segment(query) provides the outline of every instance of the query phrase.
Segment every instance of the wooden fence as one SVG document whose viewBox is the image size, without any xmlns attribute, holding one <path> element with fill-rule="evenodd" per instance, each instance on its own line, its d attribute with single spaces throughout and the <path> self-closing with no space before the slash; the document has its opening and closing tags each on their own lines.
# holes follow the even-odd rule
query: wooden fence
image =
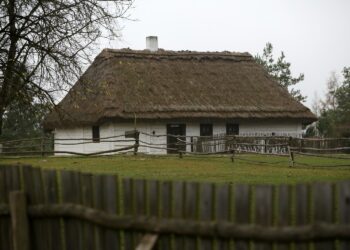
<svg viewBox="0 0 350 250">
<path fill-rule="evenodd" d="M 337 153 L 344 154 L 350 153 L 350 138 L 301 138 L 293 137 L 271 136 L 243 136 L 219 134 L 219 135 L 200 137 L 195 137 L 190 141 L 194 152 L 208 152 L 206 153 L 223 152 L 230 148 L 237 150 L 261 153 L 271 153 L 284 154 L 288 153 L 288 147 L 289 147 L 298 152 L 316 154 L 333 154 Z"/>
<path fill-rule="evenodd" d="M 350 249 L 350 181 L 334 183 L 323 183 L 273 186 L 269 185 L 238 185 L 120 178 L 114 175 L 95 175 L 70 171 L 45 170 L 28 166 L 0 166 L 0 250 L 37 250 L 124 249 L 216 249 L 253 249 L 257 250 L 278 249 L 288 249 L 343 250 Z"/>
<path fill-rule="evenodd" d="M 231 149 L 240 152 L 278 154 L 289 154 L 289 149 L 295 152 L 306 154 L 350 154 L 350 138 L 305 138 L 281 136 L 257 136 L 233 135 L 219 134 L 211 136 L 180 136 L 167 134 L 159 135 L 155 135 L 134 130 L 132 131 L 127 131 L 123 134 L 108 137 L 100 138 L 98 144 L 112 143 L 119 146 L 108 150 L 90 152 L 88 153 L 64 150 L 55 150 L 54 145 L 68 146 L 86 144 L 96 144 L 91 138 L 56 138 L 54 141 L 53 136 L 4 141 L 0 141 L 0 157 L 7 156 L 27 156 L 36 155 L 47 156 L 57 154 L 67 154 L 84 156 L 88 156 L 132 152 L 137 153 L 140 147 L 145 148 L 161 149 L 169 152 L 177 152 L 185 154 L 222 154 L 229 153 Z M 147 140 L 140 140 L 140 134 L 144 136 L 153 137 L 177 137 L 177 143 L 173 144 L 168 144 L 166 140 L 162 143 L 152 143 Z"/>
</svg>

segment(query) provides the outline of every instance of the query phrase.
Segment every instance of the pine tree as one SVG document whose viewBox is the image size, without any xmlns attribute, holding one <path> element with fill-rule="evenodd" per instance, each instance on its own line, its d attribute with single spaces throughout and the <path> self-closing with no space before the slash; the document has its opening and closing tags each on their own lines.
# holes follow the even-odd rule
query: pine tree
<svg viewBox="0 0 350 250">
<path fill-rule="evenodd" d="M 291 63 L 287 62 L 284 52 L 282 51 L 280 56 L 275 60 L 273 56 L 273 46 L 271 43 L 267 43 L 263 51 L 263 56 L 257 55 L 255 57 L 256 61 L 260 64 L 266 69 L 270 76 L 271 76 L 283 87 L 288 90 L 292 97 L 301 102 L 305 102 L 307 97 L 301 94 L 300 90 L 293 88 L 296 84 L 304 80 L 304 74 L 301 74 L 297 77 L 293 77 L 290 69 Z"/>
</svg>

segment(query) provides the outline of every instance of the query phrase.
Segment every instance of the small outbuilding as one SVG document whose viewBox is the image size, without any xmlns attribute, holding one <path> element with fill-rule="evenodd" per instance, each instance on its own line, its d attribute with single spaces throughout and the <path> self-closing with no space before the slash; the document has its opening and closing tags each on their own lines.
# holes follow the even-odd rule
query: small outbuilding
<svg viewBox="0 0 350 250">
<path fill-rule="evenodd" d="M 53 112 L 48 115 L 44 123 L 45 129 L 53 131 L 55 139 L 65 138 L 90 140 L 95 143 L 71 145 L 55 144 L 55 150 L 75 151 L 84 153 L 115 149 L 125 146 L 125 142 L 100 142 L 99 138 L 120 135 L 135 128 L 144 133 L 140 135 L 140 141 L 160 146 L 152 148 L 139 148 L 141 152 L 155 154 L 167 153 L 166 147 L 173 142 L 171 137 L 156 136 L 167 134 L 193 136 L 210 136 L 216 134 L 262 135 L 280 135 L 301 137 L 303 124 L 314 122 L 316 118 L 308 108 L 291 97 L 287 90 L 274 81 L 264 69 L 249 53 L 219 52 L 169 51 L 158 48 L 157 37 L 147 37 L 147 50 L 113 49 L 104 49 L 97 57 Z"/>
</svg>

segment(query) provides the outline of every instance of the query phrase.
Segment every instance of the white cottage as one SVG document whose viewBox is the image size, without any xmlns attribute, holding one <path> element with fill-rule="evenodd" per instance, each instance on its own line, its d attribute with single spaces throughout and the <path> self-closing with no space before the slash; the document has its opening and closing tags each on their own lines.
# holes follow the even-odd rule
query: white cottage
<svg viewBox="0 0 350 250">
<path fill-rule="evenodd" d="M 157 137 L 157 135 L 171 134 L 191 136 L 207 136 L 215 134 L 276 135 L 301 136 L 303 125 L 316 120 L 315 116 L 303 105 L 292 98 L 287 91 L 274 81 L 249 53 L 214 52 L 170 51 L 158 49 L 157 37 L 147 37 L 147 50 L 140 51 L 125 49 L 104 49 L 72 88 L 67 95 L 58 105 L 56 110 L 49 114 L 44 123 L 45 128 L 54 132 L 55 139 L 64 138 L 92 140 L 89 144 L 66 145 L 55 143 L 55 150 L 73 151 L 86 153 L 120 148 L 129 143 L 122 142 L 102 142 L 98 139 L 124 134 L 126 131 L 134 129 L 136 119 L 136 128 L 140 131 L 154 136 L 141 134 L 140 141 L 160 146 L 153 148 L 140 147 L 139 152 L 154 154 L 167 154 L 166 147 L 173 143 L 172 137 Z M 189 144 L 186 150 L 191 150 Z"/>
</svg>

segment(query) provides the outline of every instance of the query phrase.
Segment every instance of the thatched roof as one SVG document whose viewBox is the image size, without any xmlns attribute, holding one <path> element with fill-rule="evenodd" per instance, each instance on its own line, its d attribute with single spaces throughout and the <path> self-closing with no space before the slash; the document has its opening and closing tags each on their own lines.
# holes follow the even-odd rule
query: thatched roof
<svg viewBox="0 0 350 250">
<path fill-rule="evenodd" d="M 261 66 L 257 64 L 252 56 L 248 53 L 214 52 L 193 52 L 185 51 L 177 52 L 160 50 L 156 52 L 138 51 L 127 49 L 120 50 L 104 49 L 98 56 L 53 112 L 46 119 L 43 126 L 47 129 L 63 126 L 69 126 L 98 124 L 109 119 L 134 119 L 135 115 L 139 119 L 199 118 L 237 119 L 254 118 L 286 118 L 299 119 L 305 122 L 314 121 L 315 117 L 310 110 L 292 98 L 287 91 L 270 78 Z"/>
</svg>

